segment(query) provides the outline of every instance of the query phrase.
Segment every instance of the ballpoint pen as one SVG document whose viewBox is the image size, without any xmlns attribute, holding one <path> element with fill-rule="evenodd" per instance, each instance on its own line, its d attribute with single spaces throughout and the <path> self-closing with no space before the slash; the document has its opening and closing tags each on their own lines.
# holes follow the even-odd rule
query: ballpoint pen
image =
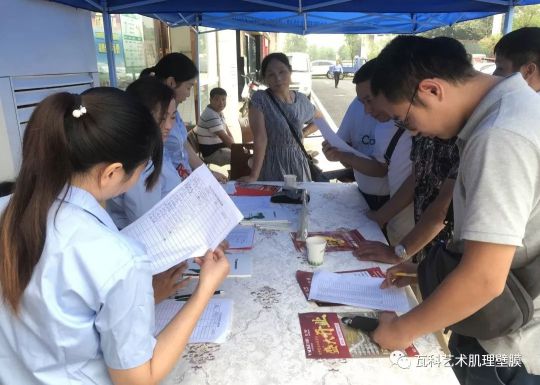
<svg viewBox="0 0 540 385">
<path fill-rule="evenodd" d="M 184 295 L 177 295 L 173 297 L 175 300 L 180 301 L 185 301 L 189 299 L 192 295 L 193 294 L 186 294 Z M 222 290 L 218 290 L 214 292 L 213 295 L 218 295 L 226 293 Z"/>
</svg>

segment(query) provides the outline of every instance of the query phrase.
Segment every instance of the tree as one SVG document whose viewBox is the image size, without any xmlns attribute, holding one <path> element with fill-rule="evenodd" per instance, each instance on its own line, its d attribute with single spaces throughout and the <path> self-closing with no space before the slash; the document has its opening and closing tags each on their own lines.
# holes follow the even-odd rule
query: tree
<svg viewBox="0 0 540 385">
<path fill-rule="evenodd" d="M 336 55 L 336 51 L 334 48 L 330 47 L 321 47 L 312 44 L 308 46 L 308 53 L 310 57 L 311 60 L 316 60 L 320 59 L 327 60 L 334 60 Z"/>
<path fill-rule="evenodd" d="M 524 27 L 528 27 L 532 26 L 536 27 L 540 27 L 540 5 L 532 5 L 530 6 L 523 6 L 515 7 L 515 10 L 513 24 L 513 30 L 515 30 Z"/>
<path fill-rule="evenodd" d="M 345 58 L 349 58 L 350 56 L 350 51 L 349 47 L 345 44 L 344 44 L 339 48 L 338 53 L 338 57 L 343 60 Z"/>
<path fill-rule="evenodd" d="M 342 55 L 342 59 L 349 59 L 352 61 L 356 55 L 360 56 L 361 54 L 362 43 L 361 36 L 359 35 L 352 35 L 349 34 L 345 35 L 345 45 L 347 46 L 348 50 L 348 54 L 346 57 Z"/>
<path fill-rule="evenodd" d="M 288 52 L 302 52 L 307 53 L 308 51 L 308 46 L 306 37 L 304 36 L 293 34 L 287 34 L 286 40 L 285 43 L 285 51 Z"/>
<path fill-rule="evenodd" d="M 457 23 L 453 25 L 439 28 L 422 33 L 421 35 L 427 37 L 434 37 L 443 36 L 452 37 L 458 40 L 473 40 L 478 41 L 487 36 L 491 35 L 493 20 L 492 16 L 484 18 Z"/>
</svg>

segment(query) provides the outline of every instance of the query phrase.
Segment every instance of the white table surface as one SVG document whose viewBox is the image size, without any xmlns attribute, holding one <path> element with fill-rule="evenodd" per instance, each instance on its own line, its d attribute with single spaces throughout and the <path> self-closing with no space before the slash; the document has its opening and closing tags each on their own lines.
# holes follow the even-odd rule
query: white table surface
<svg viewBox="0 0 540 385">
<path fill-rule="evenodd" d="M 226 291 L 223 297 L 234 299 L 233 323 L 231 332 L 224 344 L 196 344 L 188 345 L 181 359 L 163 384 L 264 385 L 284 384 L 297 385 L 326 384 L 330 385 L 423 384 L 436 385 L 458 384 L 451 368 L 438 365 L 425 366 L 426 357 L 431 355 L 436 359 L 444 354 L 435 336 L 429 335 L 414 342 L 422 358 L 412 358 L 410 369 L 402 369 L 386 358 L 324 359 L 306 359 L 297 313 L 359 310 L 348 306 L 332 307 L 319 307 L 305 299 L 295 278 L 296 270 L 315 271 L 308 263 L 305 256 L 294 249 L 289 233 L 284 231 L 263 231 L 257 230 L 253 249 L 249 251 L 253 260 L 253 275 L 248 278 L 228 278 L 220 288 Z M 379 227 L 364 215 L 367 205 L 354 184 L 304 183 L 311 196 L 309 207 L 309 231 L 335 230 L 339 228 L 356 229 L 367 239 L 385 241 Z M 358 261 L 350 252 L 334 252 L 325 254 L 325 262 L 320 268 L 330 271 L 357 269 L 379 266 L 385 271 L 389 265 Z M 411 307 L 417 302 L 410 290 Z"/>
</svg>

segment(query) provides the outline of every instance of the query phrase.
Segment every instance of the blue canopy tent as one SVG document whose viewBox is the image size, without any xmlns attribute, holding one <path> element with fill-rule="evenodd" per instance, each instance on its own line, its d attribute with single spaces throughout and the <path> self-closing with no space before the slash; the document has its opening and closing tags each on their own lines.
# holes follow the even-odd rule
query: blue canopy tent
<svg viewBox="0 0 540 385">
<path fill-rule="evenodd" d="M 146 15 L 163 21 L 172 26 L 192 26 L 198 31 L 198 27 L 203 26 L 218 29 L 231 29 L 254 30 L 268 32 L 287 32 L 299 34 L 322 33 L 368 34 L 381 33 L 392 33 L 413 34 L 471 19 L 479 18 L 506 12 L 505 31 L 510 31 L 513 6 L 540 3 L 540 0 L 356 0 L 202 0 L 195 1 L 176 0 L 48 0 L 96 12 L 103 13 L 105 36 L 111 85 L 116 85 L 114 58 L 112 51 L 112 32 L 109 15 L 134 13 Z"/>
</svg>

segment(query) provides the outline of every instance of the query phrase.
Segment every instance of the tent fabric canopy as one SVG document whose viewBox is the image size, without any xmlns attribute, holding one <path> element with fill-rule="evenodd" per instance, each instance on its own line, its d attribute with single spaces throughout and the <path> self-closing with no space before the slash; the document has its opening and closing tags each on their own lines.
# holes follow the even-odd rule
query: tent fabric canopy
<svg viewBox="0 0 540 385">
<path fill-rule="evenodd" d="M 146 16 L 157 18 L 166 23 L 172 27 L 193 25 L 198 25 L 218 29 L 235 29 L 251 31 L 278 32 L 284 32 L 300 34 L 330 34 L 334 33 L 347 34 L 375 34 L 388 33 L 411 34 L 418 33 L 453 24 L 461 21 L 485 17 L 494 14 L 493 12 L 478 12 L 438 14 L 396 14 L 345 13 L 341 12 L 308 12 L 304 14 L 299 14 L 291 12 L 246 12 L 242 13 L 207 13 L 187 15 L 169 14 L 147 14 Z"/>
<path fill-rule="evenodd" d="M 365 0 L 199 0 L 195 1 L 177 0 L 48 0 L 87 10 L 117 14 L 134 13 L 143 14 L 163 21 L 172 26 L 202 26 L 219 29 L 231 29 L 252 30 L 268 32 L 287 32 L 299 34 L 320 33 L 367 33 L 417 33 L 467 20 L 484 17 L 498 13 L 506 13 L 511 6 L 539 3 L 538 0 Z"/>
</svg>

